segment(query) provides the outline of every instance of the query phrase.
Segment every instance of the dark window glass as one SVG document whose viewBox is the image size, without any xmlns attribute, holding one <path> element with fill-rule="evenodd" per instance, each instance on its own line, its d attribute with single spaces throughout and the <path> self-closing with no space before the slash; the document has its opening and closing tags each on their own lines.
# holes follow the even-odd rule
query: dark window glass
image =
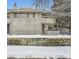
<svg viewBox="0 0 79 59">
<path fill-rule="evenodd" d="M 10 32 L 10 24 L 7 24 L 7 34 L 11 33 Z"/>
</svg>

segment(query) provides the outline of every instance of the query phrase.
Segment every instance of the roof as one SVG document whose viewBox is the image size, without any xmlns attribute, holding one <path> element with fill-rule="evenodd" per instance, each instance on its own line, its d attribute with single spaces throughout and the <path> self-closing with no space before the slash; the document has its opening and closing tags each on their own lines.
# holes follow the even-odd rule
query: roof
<svg viewBox="0 0 79 59">
<path fill-rule="evenodd" d="M 30 12 L 33 13 L 31 12 L 43 13 L 52 13 L 49 11 L 45 11 L 40 9 L 36 9 L 26 8 L 21 8 L 17 9 L 9 9 L 8 8 L 7 13 L 14 12 L 20 12 L 18 13 L 26 12 Z"/>
</svg>

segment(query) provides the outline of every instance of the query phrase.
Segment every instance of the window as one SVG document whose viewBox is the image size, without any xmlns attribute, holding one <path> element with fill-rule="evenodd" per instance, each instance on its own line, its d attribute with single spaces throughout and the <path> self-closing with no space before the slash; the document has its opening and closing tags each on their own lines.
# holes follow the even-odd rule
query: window
<svg viewBox="0 0 79 59">
<path fill-rule="evenodd" d="M 10 24 L 7 24 L 7 34 L 11 33 L 10 32 Z"/>
<path fill-rule="evenodd" d="M 54 29 L 54 28 L 53 24 L 42 24 L 42 32 L 43 34 L 47 34 L 47 31 L 53 31 Z"/>
<path fill-rule="evenodd" d="M 52 25 L 48 25 L 48 30 L 51 31 L 52 29 Z"/>
<path fill-rule="evenodd" d="M 42 16 L 42 18 L 48 18 L 49 14 L 47 13 L 43 13 Z"/>
<path fill-rule="evenodd" d="M 16 15 L 18 16 L 16 17 L 22 18 L 26 17 L 26 14 L 22 13 L 20 13 Z"/>
<path fill-rule="evenodd" d="M 14 18 L 18 17 L 17 16 L 17 13 L 14 13 Z"/>
<path fill-rule="evenodd" d="M 29 17 L 29 13 L 27 13 L 27 17 Z"/>
<path fill-rule="evenodd" d="M 35 13 L 33 13 L 33 17 L 35 18 Z"/>
<path fill-rule="evenodd" d="M 10 18 L 9 14 L 7 17 L 8 18 Z"/>
</svg>

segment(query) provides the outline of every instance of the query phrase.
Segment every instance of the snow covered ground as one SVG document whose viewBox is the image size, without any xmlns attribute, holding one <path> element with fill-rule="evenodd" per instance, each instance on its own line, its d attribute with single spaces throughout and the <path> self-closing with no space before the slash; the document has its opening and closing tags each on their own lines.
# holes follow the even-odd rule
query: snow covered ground
<svg viewBox="0 0 79 59">
<path fill-rule="evenodd" d="M 71 35 L 52 35 L 54 36 L 50 35 L 7 35 L 7 38 L 71 38 Z"/>
<path fill-rule="evenodd" d="M 43 46 L 44 47 L 38 46 L 40 47 L 36 46 L 8 46 L 7 49 L 7 57 L 11 57 L 15 56 L 16 58 L 27 57 L 25 56 L 32 57 L 52 57 L 56 58 L 57 57 L 61 57 L 59 56 L 70 58 L 71 56 L 71 47 L 69 46 L 53 46 L 49 47 Z"/>
</svg>

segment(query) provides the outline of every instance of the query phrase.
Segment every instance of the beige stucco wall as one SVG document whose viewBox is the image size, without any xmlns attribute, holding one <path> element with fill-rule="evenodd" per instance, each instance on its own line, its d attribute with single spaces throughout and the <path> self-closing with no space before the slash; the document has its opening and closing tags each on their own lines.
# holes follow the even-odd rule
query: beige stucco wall
<svg viewBox="0 0 79 59">
<path fill-rule="evenodd" d="M 14 14 L 12 12 L 10 15 L 10 18 L 8 18 L 7 23 L 11 24 L 10 25 L 10 34 L 22 34 L 20 35 L 24 34 L 28 34 L 26 35 L 33 34 L 31 35 L 38 34 L 42 34 L 42 24 L 55 24 L 55 19 L 49 18 L 50 17 L 46 18 L 42 18 L 42 13 L 35 13 L 35 17 L 33 17 L 33 13 L 31 13 L 30 12 L 29 17 L 20 17 L 14 18 Z M 27 14 L 26 12 L 25 14 Z M 32 11 L 31 10 L 31 12 L 32 12 Z"/>
<path fill-rule="evenodd" d="M 54 24 L 55 22 L 55 20 L 50 18 L 45 19 L 43 18 L 11 18 L 10 20 L 10 17 L 8 22 L 10 22 L 10 28 L 11 32 L 9 33 L 16 34 L 42 34 L 42 25 L 43 23 L 47 23 Z"/>
</svg>

